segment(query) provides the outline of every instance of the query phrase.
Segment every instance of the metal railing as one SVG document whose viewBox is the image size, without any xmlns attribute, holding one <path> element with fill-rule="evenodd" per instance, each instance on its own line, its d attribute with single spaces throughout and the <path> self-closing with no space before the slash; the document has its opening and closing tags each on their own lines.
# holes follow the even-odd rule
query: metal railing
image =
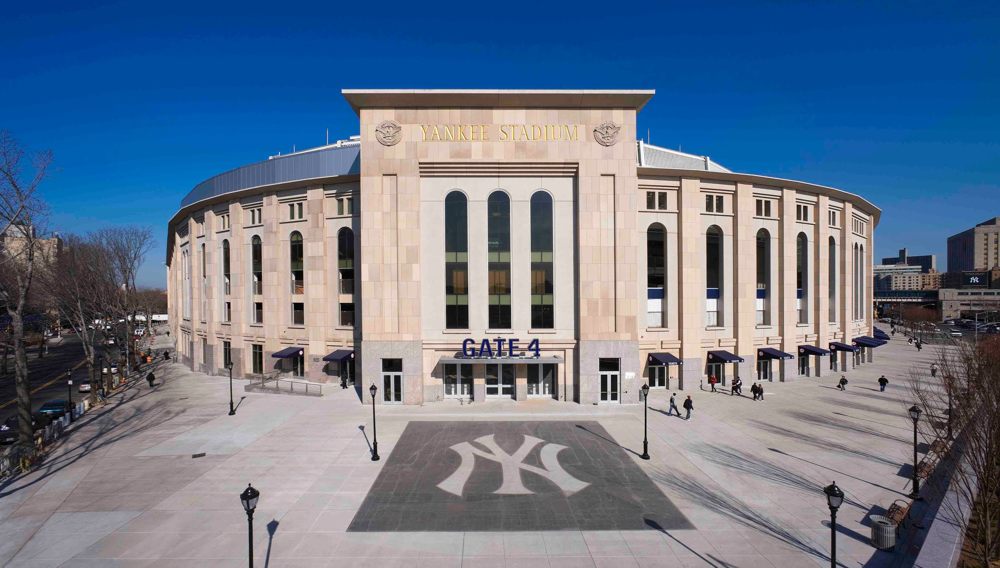
<svg viewBox="0 0 1000 568">
<path fill-rule="evenodd" d="M 251 383 L 254 389 L 273 392 L 318 396 L 322 396 L 322 385 L 317 383 L 312 383 L 307 381 L 283 377 L 281 373 L 270 373 L 272 374 L 256 375 L 251 378 Z"/>
</svg>

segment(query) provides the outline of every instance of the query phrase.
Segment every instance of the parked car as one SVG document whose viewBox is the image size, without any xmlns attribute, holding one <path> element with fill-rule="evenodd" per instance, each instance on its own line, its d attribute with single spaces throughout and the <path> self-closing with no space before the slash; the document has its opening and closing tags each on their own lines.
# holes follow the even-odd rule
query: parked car
<svg viewBox="0 0 1000 568">
<path fill-rule="evenodd" d="M 85 380 L 80 382 L 78 388 L 78 392 L 83 393 L 89 393 L 92 389 L 92 384 L 88 381 Z"/>
<path fill-rule="evenodd" d="M 19 434 L 18 427 L 18 418 L 16 415 L 10 417 L 0 425 L 0 444 L 7 445 L 16 442 Z M 39 413 L 35 413 L 32 417 L 33 429 L 35 432 L 44 428 L 51 423 L 51 419 L 46 415 Z"/>
<path fill-rule="evenodd" d="M 46 415 L 53 419 L 58 419 L 65 415 L 69 408 L 69 403 L 65 400 L 58 399 L 56 400 L 51 400 L 43 404 L 38 410 L 38 412 Z"/>
</svg>

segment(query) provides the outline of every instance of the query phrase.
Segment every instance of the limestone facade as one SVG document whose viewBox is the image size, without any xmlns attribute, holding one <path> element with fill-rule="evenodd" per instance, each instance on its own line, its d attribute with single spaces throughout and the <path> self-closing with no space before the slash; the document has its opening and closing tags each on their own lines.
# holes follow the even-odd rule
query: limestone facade
<svg viewBox="0 0 1000 568">
<path fill-rule="evenodd" d="M 180 360 L 207 373 L 225 373 L 225 360 L 232 360 L 234 376 L 287 375 L 325 382 L 353 378 L 364 400 L 370 383 L 379 386 L 378 401 L 420 404 L 455 396 L 468 398 L 548 396 L 587 404 L 639 402 L 639 387 L 646 381 L 672 389 L 693 389 L 709 373 L 752 380 L 786 380 L 829 372 L 831 358 L 841 367 L 863 360 L 837 351 L 825 358 L 799 355 L 802 344 L 822 347 L 871 334 L 873 233 L 880 211 L 861 197 L 828 187 L 725 170 L 709 160 L 644 145 L 636 140 L 636 117 L 652 91 L 344 91 L 360 120 L 360 137 L 347 143 L 359 154 L 356 169 L 261 182 L 253 179 L 184 205 L 170 222 L 167 256 L 171 327 Z M 484 341 L 514 340 L 524 354 L 503 352 L 469 359 Z M 796 357 L 758 367 L 758 350 L 767 346 Z M 465 231 L 458 231 L 445 205 L 449 197 L 463 204 Z M 709 367 L 709 352 L 727 352 L 743 361 Z M 663 368 L 651 354 L 671 354 L 684 364 Z M 650 151 L 678 167 L 653 167 Z M 354 353 L 346 359 L 323 361 L 333 352 Z"/>
</svg>

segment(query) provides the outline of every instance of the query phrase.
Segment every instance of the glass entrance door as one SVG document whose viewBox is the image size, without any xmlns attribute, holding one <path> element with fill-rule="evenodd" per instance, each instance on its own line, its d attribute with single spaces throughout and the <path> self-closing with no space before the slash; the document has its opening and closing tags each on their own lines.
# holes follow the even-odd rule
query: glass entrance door
<svg viewBox="0 0 1000 568">
<path fill-rule="evenodd" d="M 756 362 L 757 374 L 757 381 L 772 381 L 772 367 L 770 359 L 761 359 Z"/>
<path fill-rule="evenodd" d="M 382 364 L 383 402 L 388 403 L 401 403 L 402 399 L 402 359 L 383 359 Z"/>
<path fill-rule="evenodd" d="M 511 364 L 506 365 L 488 364 L 486 367 L 486 393 L 487 397 L 502 398 L 513 398 L 514 393 L 515 373 L 515 367 Z"/>
<path fill-rule="evenodd" d="M 600 402 L 615 402 L 619 401 L 620 382 L 619 369 L 619 363 L 618 359 L 605 359 L 601 358 L 599 362 L 600 386 Z"/>
<path fill-rule="evenodd" d="M 534 397 L 554 397 L 556 392 L 555 386 L 557 366 L 554 364 L 529 364 L 527 367 L 527 383 L 528 395 Z"/>
<path fill-rule="evenodd" d="M 444 378 L 444 394 L 445 398 L 461 398 L 470 399 L 471 397 L 473 380 L 473 369 L 472 365 L 466 365 L 446 364 L 443 366 Z"/>
<path fill-rule="evenodd" d="M 649 386 L 652 388 L 667 388 L 667 367 L 663 365 L 649 366 Z"/>
</svg>

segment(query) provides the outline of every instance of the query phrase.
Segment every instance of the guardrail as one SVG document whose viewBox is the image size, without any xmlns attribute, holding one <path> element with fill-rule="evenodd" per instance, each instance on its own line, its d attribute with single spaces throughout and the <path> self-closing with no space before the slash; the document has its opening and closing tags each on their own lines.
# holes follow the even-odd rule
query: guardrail
<svg viewBox="0 0 1000 568">
<path fill-rule="evenodd" d="M 258 375 L 252 376 L 250 381 L 245 388 L 246 391 L 253 391 L 300 395 L 315 396 L 322 396 L 322 384 L 314 383 L 302 380 L 283 378 L 278 374 L 272 374 L 270 375 Z"/>
<path fill-rule="evenodd" d="M 70 418 L 67 414 L 34 433 L 34 442 L 31 448 L 23 448 L 16 443 L 0 450 L 0 480 L 14 474 L 27 471 L 45 454 L 50 444 L 62 437 L 70 423 Z M 73 409 L 74 419 L 78 419 L 91 408 L 88 401 L 83 401 L 75 405 Z"/>
</svg>

